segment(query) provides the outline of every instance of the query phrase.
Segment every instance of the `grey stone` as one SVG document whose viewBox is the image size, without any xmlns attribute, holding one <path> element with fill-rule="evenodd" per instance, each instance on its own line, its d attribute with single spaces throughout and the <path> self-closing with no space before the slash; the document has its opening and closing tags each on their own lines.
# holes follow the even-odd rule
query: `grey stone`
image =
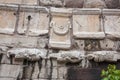
<svg viewBox="0 0 120 80">
<path fill-rule="evenodd" d="M 100 0 L 85 0 L 84 7 L 85 8 L 106 8 L 106 5 L 104 1 Z"/>
<path fill-rule="evenodd" d="M 120 8 L 119 7 L 119 0 L 105 0 L 105 1 L 107 8 L 112 9 Z"/>
</svg>

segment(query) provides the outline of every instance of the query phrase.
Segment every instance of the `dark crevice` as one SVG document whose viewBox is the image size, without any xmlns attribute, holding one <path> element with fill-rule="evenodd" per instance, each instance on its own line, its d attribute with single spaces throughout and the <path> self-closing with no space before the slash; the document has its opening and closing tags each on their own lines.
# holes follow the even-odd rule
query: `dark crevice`
<svg viewBox="0 0 120 80">
<path fill-rule="evenodd" d="M 0 54 L 0 64 L 1 62 L 3 55 L 4 54 Z"/>
</svg>

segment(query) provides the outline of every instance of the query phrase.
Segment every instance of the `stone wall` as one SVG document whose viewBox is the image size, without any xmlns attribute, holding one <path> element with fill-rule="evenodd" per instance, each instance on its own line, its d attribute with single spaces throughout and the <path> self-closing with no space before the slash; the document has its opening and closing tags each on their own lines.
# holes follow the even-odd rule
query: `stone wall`
<svg viewBox="0 0 120 80">
<path fill-rule="evenodd" d="M 19 0 L 0 0 L 0 80 L 87 80 L 85 79 L 76 78 L 73 74 L 79 74 L 80 69 L 96 69 L 100 69 L 99 71 L 107 66 L 107 64 L 115 64 L 119 66 L 120 54 L 120 19 L 119 14 L 120 16 L 120 10 L 115 8 L 119 8 L 119 0 L 74 0 Z M 74 77 L 70 78 L 71 73 Z M 79 70 L 75 73 L 75 69 Z M 92 80 L 94 79 L 89 79 Z"/>
</svg>

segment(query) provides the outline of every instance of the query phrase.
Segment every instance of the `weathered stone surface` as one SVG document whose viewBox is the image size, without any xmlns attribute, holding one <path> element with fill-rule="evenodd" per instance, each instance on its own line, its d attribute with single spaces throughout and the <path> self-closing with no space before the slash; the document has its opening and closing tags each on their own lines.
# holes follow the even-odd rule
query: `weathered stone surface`
<svg viewBox="0 0 120 80">
<path fill-rule="evenodd" d="M 13 34 L 16 24 L 16 15 L 14 15 L 15 13 L 15 11 L 6 11 L 0 10 L 0 18 L 3 20 L 0 20 L 0 33 L 11 34 Z"/>
<path fill-rule="evenodd" d="M 37 3 L 38 5 L 37 0 L 22 0 L 22 4 L 31 5 L 37 5 Z"/>
<path fill-rule="evenodd" d="M 10 58 L 7 58 L 9 57 L 5 54 L 2 55 L 1 64 L 10 64 L 11 63 Z"/>
<path fill-rule="evenodd" d="M 9 48 L 4 46 L 0 46 L 0 51 L 3 52 L 7 51 Z"/>
<path fill-rule="evenodd" d="M 105 40 L 101 40 L 100 43 L 101 49 L 106 50 L 116 50 L 117 41 L 108 39 L 103 39 Z"/>
<path fill-rule="evenodd" d="M 1 40 L 0 41 L 0 45 L 4 46 L 15 47 L 15 46 L 20 47 L 36 47 L 37 45 L 37 38 L 33 37 L 21 36 L 14 36 L 4 35 L 0 35 Z"/>
<path fill-rule="evenodd" d="M 44 6 L 42 5 L 51 6 L 51 5 L 54 6 L 62 6 L 63 5 L 63 1 L 61 0 L 40 0 L 40 5 Z"/>
<path fill-rule="evenodd" d="M 85 0 L 84 4 L 84 8 L 105 8 L 106 6 L 105 2 L 101 0 Z"/>
<path fill-rule="evenodd" d="M 111 62 L 115 62 L 120 59 L 120 54 L 118 52 L 114 51 L 98 51 L 94 52 L 90 54 L 87 55 L 87 57 L 90 61 L 92 59 L 96 62 L 101 62 L 106 61 Z"/>
<path fill-rule="evenodd" d="M 16 49 L 12 49 L 7 52 L 8 56 L 13 55 L 15 55 L 15 58 L 19 58 L 23 59 L 21 58 L 26 59 L 35 60 L 39 60 L 41 58 L 46 58 L 47 52 L 48 51 L 43 49 L 39 49 L 31 48 L 33 49 L 25 48 L 14 48 Z"/>
<path fill-rule="evenodd" d="M 74 13 L 76 15 L 73 15 L 73 35 L 77 38 L 104 38 L 105 36 L 104 32 L 103 31 L 103 27 L 101 25 L 101 19 L 99 13 L 100 15 L 99 11 L 101 11 L 99 9 L 93 10 L 81 10 L 83 9 L 79 10 L 76 12 L 75 10 Z M 97 11 L 93 13 L 92 14 L 93 11 Z M 83 15 L 80 15 L 81 14 Z"/>
<path fill-rule="evenodd" d="M 48 14 L 44 13 L 34 12 L 24 12 L 26 13 L 21 12 L 20 20 L 19 23 L 20 25 L 18 27 L 18 33 L 20 34 L 24 34 L 32 36 L 37 36 L 45 34 L 49 33 L 48 32 L 49 23 L 48 25 L 49 22 L 49 18 Z"/>
<path fill-rule="evenodd" d="M 75 49 L 84 50 L 85 45 L 85 41 L 83 40 L 75 40 L 74 47 Z"/>
<path fill-rule="evenodd" d="M 73 63 L 81 61 L 84 57 L 85 52 L 83 51 L 61 51 L 58 53 L 53 53 L 48 55 L 48 58 L 54 58 L 61 62 L 73 62 Z"/>
<path fill-rule="evenodd" d="M 21 4 L 22 0 L 0 0 L 0 3 L 4 3 L 11 4 Z"/>
<path fill-rule="evenodd" d="M 105 0 L 105 1 L 107 8 L 113 9 L 118 8 L 119 8 L 119 0 Z"/>
<path fill-rule="evenodd" d="M 84 3 L 84 0 L 64 0 L 64 5 L 65 7 L 78 8 L 82 8 Z"/>
<path fill-rule="evenodd" d="M 32 74 L 32 79 L 37 79 L 39 76 L 40 70 L 39 66 L 42 66 L 37 63 L 39 62 L 36 62 L 34 68 L 34 72 Z"/>
<path fill-rule="evenodd" d="M 48 38 L 46 37 L 39 37 L 38 40 L 37 48 L 44 48 L 48 47 Z"/>
<path fill-rule="evenodd" d="M 62 17 L 61 18 L 62 14 L 61 15 L 57 15 L 60 13 L 57 14 L 56 12 L 57 16 L 53 15 L 52 14 L 52 19 L 50 25 L 51 29 L 50 27 L 50 36 L 49 43 L 49 47 L 56 48 L 60 48 L 67 49 L 71 47 L 70 32 L 71 23 L 70 22 L 70 18 L 68 17 Z"/>
<path fill-rule="evenodd" d="M 100 41 L 98 40 L 85 40 L 85 45 L 84 49 L 88 51 L 94 51 L 102 49 L 100 47 Z"/>
<path fill-rule="evenodd" d="M 120 25 L 119 20 L 120 20 L 119 16 L 113 15 L 114 16 L 109 15 L 105 15 L 104 22 L 105 20 L 104 28 L 105 26 L 105 32 L 107 35 L 107 37 L 112 38 L 120 38 Z"/>
<path fill-rule="evenodd" d="M 58 70 L 58 78 L 61 80 L 62 79 L 66 79 L 67 75 L 67 67 L 59 67 Z"/>
<path fill-rule="evenodd" d="M 18 77 L 21 69 L 21 66 L 19 65 L 11 65 L 5 64 L 1 64 L 0 67 L 0 75 L 1 77 L 5 77 L 8 78 L 6 77 L 17 78 Z"/>
<path fill-rule="evenodd" d="M 17 80 L 14 78 L 0 78 L 0 80 Z"/>
</svg>

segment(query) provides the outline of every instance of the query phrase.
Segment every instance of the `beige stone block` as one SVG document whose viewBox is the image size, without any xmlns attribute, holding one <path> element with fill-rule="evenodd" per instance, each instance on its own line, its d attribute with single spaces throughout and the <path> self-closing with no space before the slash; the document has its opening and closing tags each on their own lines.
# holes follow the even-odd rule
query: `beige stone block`
<svg viewBox="0 0 120 80">
<path fill-rule="evenodd" d="M 4 11 L 0 10 L 0 20 L 1 18 L 0 23 L 0 33 L 11 34 L 13 34 L 16 24 L 16 15 L 14 15 L 15 11 Z"/>
<path fill-rule="evenodd" d="M 55 48 L 59 48 L 68 49 L 71 47 L 71 43 L 70 30 L 71 25 L 70 20 L 70 18 L 66 17 L 57 16 L 53 16 L 52 20 L 50 24 L 51 27 L 50 32 L 49 47 Z"/>
<path fill-rule="evenodd" d="M 105 15 L 104 20 L 105 24 L 104 22 L 105 33 L 107 34 L 107 37 L 112 38 L 120 38 L 120 16 L 118 15 Z"/>
<path fill-rule="evenodd" d="M 22 0 L 0 0 L 0 3 L 4 3 L 13 4 L 21 4 Z"/>
<path fill-rule="evenodd" d="M 0 35 L 0 45 L 5 46 L 15 47 L 13 46 L 22 47 L 36 47 L 37 45 L 37 38 L 33 37 L 21 36 L 14 36 L 4 35 Z"/>
<path fill-rule="evenodd" d="M 21 66 L 19 65 L 14 65 L 2 64 L 0 67 L 0 76 L 2 77 L 6 77 L 17 78 L 20 72 L 21 68 Z"/>
<path fill-rule="evenodd" d="M 40 3 L 41 5 L 45 5 L 50 6 L 48 5 L 57 6 L 62 6 L 63 4 L 62 0 L 40 0 Z"/>
<path fill-rule="evenodd" d="M 22 4 L 31 5 L 37 5 L 37 3 L 38 5 L 37 0 L 22 0 Z"/>
<path fill-rule="evenodd" d="M 73 15 L 73 35 L 77 38 L 104 38 L 105 36 L 104 31 L 103 33 L 103 29 L 101 25 L 101 24 L 100 20 L 101 21 L 99 17 L 101 16 L 97 15 L 89 15 L 91 14 L 87 15 L 82 15 L 84 14 L 80 15 Z"/>
<path fill-rule="evenodd" d="M 21 12 L 20 17 L 19 25 L 18 30 L 17 30 L 19 34 L 24 34 L 32 36 L 36 36 L 43 35 L 48 33 L 49 21 L 49 19 L 48 14 L 44 13 L 34 12 Z"/>
</svg>

